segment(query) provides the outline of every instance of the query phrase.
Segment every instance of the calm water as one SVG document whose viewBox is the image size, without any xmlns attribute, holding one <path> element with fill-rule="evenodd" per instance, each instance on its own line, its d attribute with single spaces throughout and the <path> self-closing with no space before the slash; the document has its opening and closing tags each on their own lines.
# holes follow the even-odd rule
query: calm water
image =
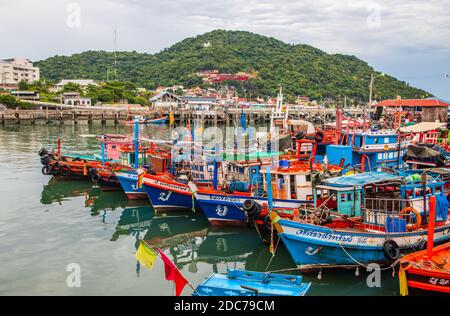
<svg viewBox="0 0 450 316">
<path fill-rule="evenodd" d="M 236 267 L 250 270 L 265 271 L 271 258 L 268 248 L 262 245 L 255 231 L 245 228 L 211 228 L 201 213 L 183 212 L 155 213 L 147 202 L 129 202 L 122 192 L 102 192 L 88 181 L 59 182 L 41 174 L 41 166 L 37 151 L 42 147 L 53 148 L 61 136 L 63 152 L 91 153 L 100 151 L 96 139 L 79 137 L 84 134 L 113 133 L 132 133 L 132 127 L 98 126 L 48 125 L 23 126 L 7 125 L 0 128 L 0 295 L 174 295 L 173 284 L 165 280 L 162 262 L 158 258 L 152 271 L 138 265 L 135 258 L 137 240 L 141 238 L 154 247 L 163 249 L 177 265 L 188 280 L 195 286 L 214 272 L 225 272 L 227 268 Z M 320 281 L 315 274 L 305 275 L 304 280 L 313 283 L 309 295 L 397 295 L 397 280 L 392 277 L 392 271 L 383 272 L 382 288 L 367 288 L 366 282 L 367 273 L 362 269 L 358 278 L 353 271 L 324 272 Z M 288 253 L 281 245 L 267 270 L 289 269 L 295 267 Z M 81 266 L 81 288 L 69 288 L 65 282 L 69 274 L 66 269 L 71 262 Z M 143 127 L 143 134 L 152 137 L 167 137 L 169 131 L 164 127 Z M 189 296 L 192 292 L 187 286 L 183 294 Z"/>
</svg>

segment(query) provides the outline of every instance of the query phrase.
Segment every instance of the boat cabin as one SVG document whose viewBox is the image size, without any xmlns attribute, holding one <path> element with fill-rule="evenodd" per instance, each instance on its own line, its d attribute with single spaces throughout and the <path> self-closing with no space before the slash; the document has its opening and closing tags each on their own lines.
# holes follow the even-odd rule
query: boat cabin
<svg viewBox="0 0 450 316">
<path fill-rule="evenodd" d="M 411 143 L 410 139 L 404 134 L 400 141 L 400 150 L 399 147 L 399 134 L 394 130 L 371 130 L 367 131 L 359 130 L 348 132 L 347 145 L 352 146 L 352 165 L 361 165 L 361 169 L 364 171 L 381 171 L 382 168 L 387 167 L 396 167 L 398 163 L 402 163 L 401 158 L 405 153 L 407 148 Z"/>
<path fill-rule="evenodd" d="M 324 172 L 324 166 L 321 164 L 312 164 L 295 161 L 281 160 L 278 167 L 272 167 L 269 172 L 270 172 L 271 183 L 272 195 L 274 199 L 290 199 L 313 203 L 314 198 L 312 188 L 313 177 L 311 171 L 311 165 L 313 172 L 319 174 Z M 263 175 L 264 187 L 265 192 L 267 192 L 268 185 L 266 180 L 267 178 L 266 171 L 264 168 L 260 171 Z M 335 175 L 342 170 L 337 166 L 333 166 L 326 170 Z"/>
<path fill-rule="evenodd" d="M 404 208 L 411 207 L 419 212 L 422 222 L 426 221 L 429 197 L 433 195 L 440 196 L 446 200 L 445 191 L 445 182 L 441 181 L 438 176 L 428 175 L 425 190 L 421 175 L 401 175 L 382 172 L 369 172 L 327 179 L 315 188 L 314 193 L 315 204 L 317 208 L 327 208 L 333 213 L 340 216 L 344 215 L 350 218 L 358 218 L 361 224 L 370 229 L 394 232 L 401 232 L 406 231 L 406 222 L 418 222 L 417 216 L 413 213 L 403 213 Z M 442 215 L 442 220 L 447 219 L 447 215 Z"/>
</svg>

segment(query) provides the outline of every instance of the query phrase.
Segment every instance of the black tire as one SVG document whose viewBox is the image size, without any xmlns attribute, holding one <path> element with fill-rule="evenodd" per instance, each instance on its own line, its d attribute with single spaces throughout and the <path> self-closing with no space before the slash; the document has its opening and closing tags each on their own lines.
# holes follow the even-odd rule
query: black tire
<svg viewBox="0 0 450 316">
<path fill-rule="evenodd" d="M 48 165 L 52 159 L 52 156 L 48 154 L 47 154 L 41 157 L 41 163 L 44 165 Z"/>
<path fill-rule="evenodd" d="M 321 143 L 323 141 L 324 137 L 324 136 L 323 132 L 320 131 L 316 133 L 314 139 L 317 143 Z"/>
<path fill-rule="evenodd" d="M 42 157 L 50 153 L 48 151 L 46 148 L 42 148 L 38 151 L 38 155 Z"/>
<path fill-rule="evenodd" d="M 52 166 L 51 164 L 52 168 L 52 174 L 56 175 L 60 173 L 59 172 L 60 164 L 57 162 L 55 162 Z"/>
<path fill-rule="evenodd" d="M 41 170 L 42 174 L 45 175 L 51 175 L 53 174 L 52 169 L 52 167 L 51 166 L 47 164 L 48 165 L 44 165 Z"/>
<path fill-rule="evenodd" d="M 101 178 L 99 174 L 97 173 L 93 173 L 95 174 L 91 175 L 91 181 L 95 183 L 99 183 L 100 182 L 100 178 Z"/>
<path fill-rule="evenodd" d="M 247 212 L 251 211 L 255 206 L 256 203 L 252 200 L 245 200 L 243 204 L 243 210 Z"/>
<path fill-rule="evenodd" d="M 66 176 L 70 175 L 71 170 L 70 166 L 64 165 L 60 165 L 59 169 L 59 173 L 63 176 Z"/>
<path fill-rule="evenodd" d="M 393 240 L 386 240 L 383 246 L 383 253 L 386 258 L 387 259 L 391 261 L 395 261 L 399 259 L 400 255 L 400 249 L 397 243 Z"/>
</svg>

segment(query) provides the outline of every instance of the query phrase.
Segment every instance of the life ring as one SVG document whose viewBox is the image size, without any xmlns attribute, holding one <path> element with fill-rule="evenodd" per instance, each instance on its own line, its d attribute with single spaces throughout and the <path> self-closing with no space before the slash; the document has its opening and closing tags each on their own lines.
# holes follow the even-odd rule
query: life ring
<svg viewBox="0 0 450 316">
<path fill-rule="evenodd" d="M 390 239 L 388 240 L 386 240 L 383 245 L 383 253 L 385 257 L 389 260 L 394 261 L 398 260 L 400 256 L 400 249 L 398 245 L 394 240 Z"/>
<path fill-rule="evenodd" d="M 415 209 L 411 207 L 406 207 L 400 211 L 400 215 L 404 215 L 408 214 L 412 212 L 415 214 L 416 218 L 416 223 L 407 225 L 407 230 L 409 231 L 413 231 L 418 229 L 419 228 L 420 228 L 422 220 L 420 213 Z"/>
<path fill-rule="evenodd" d="M 20 117 L 19 112 L 18 114 L 17 112 L 13 115 L 17 118 L 15 119 L 19 119 L 19 115 Z"/>
</svg>

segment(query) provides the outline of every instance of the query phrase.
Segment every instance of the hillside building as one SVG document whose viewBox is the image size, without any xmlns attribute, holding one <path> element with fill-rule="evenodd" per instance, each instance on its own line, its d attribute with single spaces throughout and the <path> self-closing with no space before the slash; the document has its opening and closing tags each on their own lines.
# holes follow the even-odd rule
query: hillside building
<svg viewBox="0 0 450 316">
<path fill-rule="evenodd" d="M 7 85 L 17 85 L 20 81 L 24 81 L 28 83 L 32 83 L 40 79 L 40 73 L 38 67 L 34 67 L 32 63 L 28 59 L 18 58 L 11 58 L 11 59 L 0 60 L 0 85 L 6 86 Z"/>
<path fill-rule="evenodd" d="M 56 91 L 61 91 L 65 85 L 70 83 L 79 85 L 83 90 L 86 90 L 89 85 L 98 86 L 99 86 L 94 80 L 90 79 L 63 79 L 55 85 Z"/>
</svg>

